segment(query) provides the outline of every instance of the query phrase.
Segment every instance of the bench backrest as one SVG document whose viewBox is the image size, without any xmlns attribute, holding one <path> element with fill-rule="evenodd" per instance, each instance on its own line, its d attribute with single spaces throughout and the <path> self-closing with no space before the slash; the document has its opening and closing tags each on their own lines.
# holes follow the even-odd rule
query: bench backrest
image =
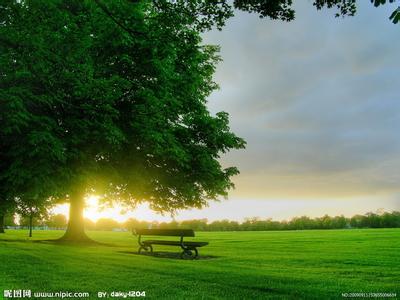
<svg viewBox="0 0 400 300">
<path fill-rule="evenodd" d="M 191 229 L 135 229 L 135 233 L 138 235 L 145 235 L 166 236 L 171 236 L 190 237 L 194 237 L 195 235 L 193 230 Z"/>
</svg>

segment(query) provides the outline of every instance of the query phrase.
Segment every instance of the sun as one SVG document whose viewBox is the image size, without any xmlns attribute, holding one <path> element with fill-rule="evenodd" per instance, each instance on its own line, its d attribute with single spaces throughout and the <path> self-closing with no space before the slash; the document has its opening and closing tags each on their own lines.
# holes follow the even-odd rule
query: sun
<svg viewBox="0 0 400 300">
<path fill-rule="evenodd" d="M 129 218 L 133 218 L 138 220 L 155 221 L 153 220 L 162 221 L 170 221 L 170 218 L 165 216 L 161 216 L 157 214 L 149 208 L 147 204 L 140 205 L 134 209 L 128 211 L 121 206 L 117 204 L 111 207 L 102 208 L 99 202 L 100 196 L 94 195 L 89 195 L 85 200 L 84 218 L 88 219 L 94 222 L 102 218 L 109 218 L 114 220 L 120 223 L 126 222 Z M 51 211 L 51 213 L 56 214 L 64 214 L 68 219 L 69 213 L 69 204 L 62 204 L 54 207 Z"/>
<path fill-rule="evenodd" d="M 86 202 L 84 213 L 85 218 L 95 222 L 99 219 L 104 218 L 114 219 L 116 221 L 121 223 L 124 222 L 132 216 L 127 211 L 125 214 L 121 206 L 117 205 L 110 207 L 104 208 L 100 206 L 99 199 L 100 197 L 96 195 L 91 195 L 86 198 L 85 204 Z"/>
<path fill-rule="evenodd" d="M 87 207 L 97 207 L 99 203 L 99 196 L 93 195 L 91 195 L 87 197 L 85 201 Z"/>
</svg>

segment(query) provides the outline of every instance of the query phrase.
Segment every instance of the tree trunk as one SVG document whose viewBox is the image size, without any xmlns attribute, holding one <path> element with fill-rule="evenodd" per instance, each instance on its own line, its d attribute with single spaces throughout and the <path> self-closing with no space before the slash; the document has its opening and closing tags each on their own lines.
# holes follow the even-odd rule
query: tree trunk
<svg viewBox="0 0 400 300">
<path fill-rule="evenodd" d="M 31 212 L 29 216 L 29 237 L 32 237 L 32 233 L 33 221 L 33 213 Z"/>
<path fill-rule="evenodd" d="M 64 235 L 60 240 L 62 241 L 81 242 L 87 242 L 92 241 L 86 234 L 84 230 L 84 219 L 83 214 L 85 202 L 84 204 L 84 194 L 80 193 L 75 193 L 71 195 L 70 204 L 69 215 L 69 219 L 67 229 Z"/>
<path fill-rule="evenodd" d="M 0 214 L 0 233 L 5 233 L 4 227 L 6 226 L 4 224 L 5 220 L 5 216 L 4 214 Z"/>
</svg>

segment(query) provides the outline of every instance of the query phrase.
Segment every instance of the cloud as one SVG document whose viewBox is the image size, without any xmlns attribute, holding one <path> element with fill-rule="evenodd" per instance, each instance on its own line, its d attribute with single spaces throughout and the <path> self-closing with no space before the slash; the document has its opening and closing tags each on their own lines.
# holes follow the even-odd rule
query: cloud
<svg viewBox="0 0 400 300">
<path fill-rule="evenodd" d="M 385 10 L 373 8 L 369 3 L 363 3 L 356 18 L 335 19 L 332 12 L 318 12 L 306 2 L 298 6 L 296 22 L 283 23 L 259 19 L 253 15 L 238 13 L 221 32 L 210 32 L 205 37 L 205 43 L 221 44 L 223 61 L 218 67 L 216 80 L 222 88 L 211 96 L 208 107 L 214 112 L 222 110 L 230 112 L 232 129 L 247 140 L 248 148 L 244 151 L 234 151 L 223 158 L 223 165 L 237 165 L 243 173 L 235 179 L 237 190 L 231 195 L 242 197 L 316 197 L 323 198 L 357 196 L 376 194 L 394 194 L 399 192 L 400 171 L 400 101 L 398 94 L 400 62 L 397 57 L 400 50 L 400 40 L 395 38 L 399 29 L 388 20 L 391 7 Z"/>
</svg>

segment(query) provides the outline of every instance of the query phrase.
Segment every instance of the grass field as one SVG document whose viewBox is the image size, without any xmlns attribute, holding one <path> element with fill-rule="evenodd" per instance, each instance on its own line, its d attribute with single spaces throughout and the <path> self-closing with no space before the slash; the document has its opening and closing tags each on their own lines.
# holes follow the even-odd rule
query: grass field
<svg viewBox="0 0 400 300">
<path fill-rule="evenodd" d="M 136 255 L 137 239 L 128 232 L 88 232 L 91 238 L 107 244 L 95 246 L 67 245 L 36 241 L 60 237 L 63 232 L 55 231 L 36 231 L 33 239 L 26 238 L 28 232 L 10 230 L 5 234 L 0 235 L 0 298 L 3 297 L 3 290 L 20 289 L 29 289 L 33 291 L 57 291 L 90 292 L 90 298 L 96 299 L 99 291 L 146 291 L 146 298 L 155 299 L 335 299 L 342 298 L 342 293 L 361 292 L 377 292 L 396 293 L 400 299 L 400 230 L 396 229 L 358 230 L 290 231 L 282 232 L 212 232 L 198 233 L 195 240 L 211 242 L 209 246 L 200 249 L 201 260 L 179 260 L 174 254 L 155 256 Z M 155 246 L 155 251 L 162 251 L 180 252 L 177 247 L 162 248 Z"/>
</svg>

